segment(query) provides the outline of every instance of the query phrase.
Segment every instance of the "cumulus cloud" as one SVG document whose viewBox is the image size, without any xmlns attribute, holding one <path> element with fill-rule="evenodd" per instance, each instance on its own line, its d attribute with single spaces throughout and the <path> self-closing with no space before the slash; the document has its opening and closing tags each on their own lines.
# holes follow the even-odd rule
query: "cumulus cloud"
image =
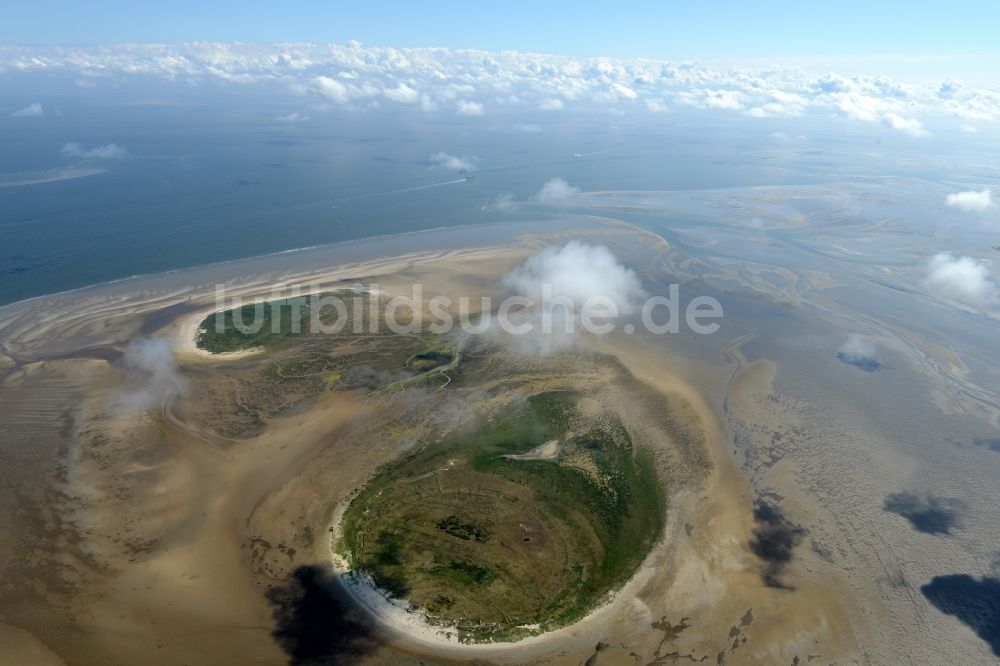
<svg viewBox="0 0 1000 666">
<path fill-rule="evenodd" d="M 96 159 L 114 159 L 126 157 L 128 154 L 125 148 L 113 143 L 108 144 L 91 148 L 86 148 L 80 144 L 75 142 L 65 143 L 60 150 L 61 155 L 65 157 Z"/>
<path fill-rule="evenodd" d="M 386 98 L 394 102 L 408 104 L 413 104 L 420 101 L 420 96 L 417 90 L 413 89 L 404 82 L 400 82 L 396 87 L 387 89 L 383 92 Z"/>
<path fill-rule="evenodd" d="M 154 408 L 183 394 L 187 389 L 187 383 L 180 373 L 173 355 L 172 345 L 165 338 L 139 338 L 131 341 L 126 347 L 123 358 L 123 365 L 127 375 L 126 383 L 115 397 L 115 406 L 128 411 Z"/>
<path fill-rule="evenodd" d="M 764 103 L 749 109 L 746 113 L 754 117 L 795 117 L 803 115 L 808 103 L 806 99 L 800 95 L 779 90 L 773 90 L 769 92 L 770 100 Z"/>
<path fill-rule="evenodd" d="M 946 205 L 967 212 L 982 212 L 994 206 L 989 188 L 981 191 L 965 191 L 947 195 L 946 200 Z"/>
<path fill-rule="evenodd" d="M 512 194 L 508 193 L 504 193 L 496 196 L 493 200 L 488 202 L 482 206 L 482 210 L 505 212 L 512 212 L 518 208 L 518 203 Z"/>
<path fill-rule="evenodd" d="M 550 205 L 559 205 L 567 203 L 572 196 L 580 192 L 579 188 L 570 185 L 564 180 L 560 178 L 552 178 L 544 184 L 540 190 L 532 197 L 538 202 Z"/>
<path fill-rule="evenodd" d="M 477 102 L 466 100 L 458 100 L 456 104 L 456 109 L 458 114 L 468 116 L 480 116 L 484 115 L 484 108 L 483 104 Z"/>
<path fill-rule="evenodd" d="M 509 293 L 528 301 L 532 304 L 515 316 L 532 326 L 531 333 L 509 336 L 506 340 L 523 352 L 548 354 L 573 345 L 577 334 L 584 328 L 578 322 L 587 308 L 599 308 L 610 319 L 638 312 L 646 295 L 635 272 L 622 265 L 607 247 L 571 241 L 560 247 L 548 247 L 503 277 L 502 284 Z"/>
<path fill-rule="evenodd" d="M 573 240 L 561 247 L 550 247 L 531 257 L 523 264 L 506 275 L 503 279 L 504 286 L 513 293 L 525 296 L 536 303 L 541 303 L 545 286 L 550 285 L 552 297 L 567 298 L 579 309 L 588 298 L 596 296 L 607 299 L 615 304 L 620 314 L 630 314 L 638 311 L 645 293 L 635 272 L 622 265 L 607 247 L 599 245 L 589 245 Z"/>
<path fill-rule="evenodd" d="M 681 105 L 703 109 L 730 110 L 736 111 L 745 109 L 744 99 L 745 95 L 741 91 L 735 90 L 701 89 L 696 89 L 688 91 L 680 91 L 674 98 L 675 102 Z"/>
<path fill-rule="evenodd" d="M 961 124 L 960 127 L 960 131 L 964 133 L 968 133 L 973 134 L 978 133 L 978 129 L 974 126 L 970 124 Z"/>
<path fill-rule="evenodd" d="M 474 169 L 477 158 L 475 157 L 454 156 L 444 152 L 439 152 L 430 156 L 430 161 L 440 166 L 450 170 L 459 171 L 469 171 Z"/>
<path fill-rule="evenodd" d="M 542 110 L 560 110 L 564 108 L 564 104 L 561 99 L 555 98 L 549 98 L 541 101 L 538 107 Z"/>
<path fill-rule="evenodd" d="M 924 284 L 933 291 L 949 296 L 963 298 L 973 301 L 983 301 L 991 297 L 994 291 L 994 287 L 989 278 L 989 270 L 986 264 L 969 257 L 957 257 L 947 253 L 941 253 L 934 256 L 928 264 L 928 275 Z"/>
<path fill-rule="evenodd" d="M 841 362 L 857 367 L 867 372 L 875 372 L 883 367 L 882 363 L 877 360 L 875 346 L 864 336 L 852 333 L 838 350 L 837 357 Z"/>
<path fill-rule="evenodd" d="M 855 93 L 839 94 L 834 96 L 834 105 L 837 110 L 848 118 L 864 122 L 877 122 L 880 117 L 879 110 L 882 104 L 880 100 L 872 97 Z"/>
<path fill-rule="evenodd" d="M 885 115 L 882 119 L 883 124 L 888 127 L 898 130 L 917 138 L 929 136 L 929 132 L 923 128 L 922 123 L 918 120 L 910 118 L 904 118 L 894 113 L 890 113 Z"/>
<path fill-rule="evenodd" d="M 872 92 L 871 86 L 866 86 L 867 89 L 862 92 L 855 90 L 849 93 L 838 93 L 830 96 L 836 110 L 849 119 L 871 123 L 880 122 L 884 126 L 907 134 L 918 139 L 931 135 L 918 119 L 901 115 L 900 111 L 910 109 L 914 106 L 901 103 L 899 99 L 884 96 L 885 91 L 878 95 L 866 94 Z"/>
<path fill-rule="evenodd" d="M 347 85 L 337 80 L 327 76 L 317 76 L 311 80 L 311 90 L 318 95 L 328 101 L 337 104 L 345 104 L 351 100 L 351 92 Z"/>
<path fill-rule="evenodd" d="M 623 101 L 635 101 L 638 97 L 638 93 L 629 86 L 623 83 L 616 82 L 611 84 L 608 91 L 613 98 Z"/>
<path fill-rule="evenodd" d="M 489 103 L 557 106 L 553 100 L 582 106 L 590 102 L 609 113 L 607 102 L 618 103 L 618 113 L 649 113 L 659 110 L 664 102 L 706 110 L 740 111 L 754 117 L 811 115 L 822 122 L 834 114 L 857 121 L 880 123 L 914 136 L 925 136 L 922 120 L 929 117 L 954 117 L 965 123 L 1000 122 L 1000 91 L 949 81 L 898 82 L 886 76 L 837 73 L 818 75 L 795 68 L 722 68 L 695 63 L 680 63 L 648 59 L 580 58 L 513 51 L 491 52 L 466 49 L 369 47 L 358 44 L 257 44 L 203 42 L 179 45 L 137 44 L 86 46 L 7 46 L 0 50 L 0 75 L 15 72 L 19 75 L 65 76 L 70 80 L 134 80 L 145 76 L 196 83 L 206 80 L 239 85 L 254 84 L 311 93 L 336 106 L 352 109 L 378 103 L 417 104 L 424 110 L 447 109 L 466 115 L 481 115 Z"/>
<path fill-rule="evenodd" d="M 40 103 L 34 102 L 23 108 L 13 111 L 10 115 L 13 117 L 37 117 L 46 115 L 44 108 Z"/>
</svg>

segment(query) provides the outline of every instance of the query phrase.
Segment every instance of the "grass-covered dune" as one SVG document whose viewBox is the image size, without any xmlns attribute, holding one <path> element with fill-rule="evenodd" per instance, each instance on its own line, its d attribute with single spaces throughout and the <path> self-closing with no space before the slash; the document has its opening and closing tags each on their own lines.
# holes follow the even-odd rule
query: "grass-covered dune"
<svg viewBox="0 0 1000 666">
<path fill-rule="evenodd" d="M 510 640 L 577 621 L 632 575 L 660 534 L 664 519 L 664 498 L 649 456 L 636 445 L 621 420 L 612 413 L 584 417 L 577 407 L 579 397 L 571 391 L 549 391 L 535 395 L 472 430 L 423 446 L 388 466 L 362 489 L 345 513 L 338 548 L 355 570 L 368 574 L 381 588 L 419 608 L 430 621 L 456 627 L 463 641 Z M 540 446 L 548 452 L 545 456 L 531 455 Z"/>
<path fill-rule="evenodd" d="M 311 308 L 316 300 L 305 296 L 258 303 L 253 303 L 211 314 L 200 325 L 196 344 L 199 348 L 212 353 L 240 351 L 257 348 L 273 348 L 294 338 L 309 334 L 310 320 L 313 315 Z M 336 320 L 336 312 L 331 306 L 319 313 L 319 320 L 326 326 Z"/>
</svg>

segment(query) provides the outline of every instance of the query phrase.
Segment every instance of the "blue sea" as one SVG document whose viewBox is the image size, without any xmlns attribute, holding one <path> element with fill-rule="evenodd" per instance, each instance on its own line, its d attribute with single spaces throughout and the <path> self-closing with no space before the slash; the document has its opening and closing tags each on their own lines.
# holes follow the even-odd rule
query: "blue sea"
<svg viewBox="0 0 1000 666">
<path fill-rule="evenodd" d="M 811 131 L 808 149 L 775 139 L 777 129 L 788 130 L 788 123 L 705 121 L 695 112 L 666 114 L 655 120 L 609 119 L 607 112 L 558 117 L 509 112 L 468 119 L 393 112 L 377 108 L 315 112 L 307 122 L 291 124 L 276 120 L 289 109 L 255 93 L 216 95 L 207 89 L 174 96 L 145 98 L 135 88 L 82 99 L 76 91 L 44 100 L 47 107 L 59 110 L 55 117 L 0 120 L 0 304 L 129 277 L 347 240 L 458 225 L 487 225 L 524 216 L 533 196 L 548 179 L 559 177 L 580 190 L 690 190 L 822 182 L 836 175 L 835 164 L 843 164 L 844 135 Z M 119 158 L 66 156 L 60 152 L 71 141 L 85 150 L 114 143 L 126 152 Z M 431 158 L 440 152 L 473 160 L 469 174 L 442 166 Z M 59 180 L 67 172 L 96 174 Z M 507 197 L 507 206 L 497 206 L 497 197 Z M 550 208 L 531 215 L 560 213 Z"/>
</svg>

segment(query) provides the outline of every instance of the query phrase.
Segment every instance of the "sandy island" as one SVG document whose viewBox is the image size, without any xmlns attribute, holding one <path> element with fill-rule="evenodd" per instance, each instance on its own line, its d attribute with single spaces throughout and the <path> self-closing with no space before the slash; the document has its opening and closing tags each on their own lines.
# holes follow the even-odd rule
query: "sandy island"
<svg viewBox="0 0 1000 666">
<path fill-rule="evenodd" d="M 138 335 L 171 338 L 180 372 L 198 387 L 224 384 L 232 369 L 251 365 L 260 352 L 212 356 L 194 346 L 199 323 L 215 309 L 211 276 L 185 286 L 183 275 L 167 280 L 146 279 L 139 288 L 93 289 L 0 308 L 0 419 L 7 448 L 41 446 L 40 454 L 15 455 L 4 476 L 25 480 L 0 509 L 18 522 L 4 525 L 5 600 L 0 622 L 3 656 L 29 655 L 32 663 L 297 663 L 295 644 L 281 637 L 295 622 L 274 598 L 303 591 L 290 578 L 304 567 L 328 568 L 332 557 L 329 534 L 337 528 L 337 511 L 378 462 L 399 454 L 397 442 L 364 442 L 357 436 L 360 422 L 389 422 L 403 400 L 367 403 L 360 393 L 325 393 L 301 409 L 272 419 L 253 437 L 237 438 L 203 430 L 195 416 L 206 393 L 184 394 L 172 405 L 130 412 L 116 409 L 114 399 L 128 378 L 120 363 L 123 346 Z M 727 434 L 708 401 L 681 378 L 658 340 L 611 336 L 593 344 L 618 358 L 637 379 L 687 415 L 690 434 L 703 442 L 710 463 L 703 483 L 673 498 L 663 538 L 636 574 L 610 601 L 576 624 L 511 644 L 460 645 L 363 585 L 347 586 L 363 609 L 331 608 L 330 632 L 344 634 L 330 643 L 342 659 L 379 663 L 418 663 L 474 658 L 501 663 L 580 663 L 599 656 L 599 663 L 657 663 L 687 659 L 717 663 L 787 663 L 821 653 L 824 663 L 856 659 L 866 625 L 851 608 L 838 576 L 814 559 L 788 573 L 795 590 L 767 586 L 760 575 L 762 566 L 748 548 L 754 523 L 752 493 L 727 453 Z M 506 246 L 426 251 L 299 273 L 288 267 L 251 274 L 234 265 L 231 294 L 250 299 L 269 299 L 274 283 L 308 282 L 317 289 L 340 288 L 360 281 L 375 282 L 389 295 L 417 279 L 432 293 L 500 294 L 498 277 L 543 245 L 570 236 L 562 230 L 550 236 L 526 235 Z M 626 227 L 592 224 L 577 232 L 582 237 L 604 234 L 624 243 L 639 233 Z"/>
</svg>

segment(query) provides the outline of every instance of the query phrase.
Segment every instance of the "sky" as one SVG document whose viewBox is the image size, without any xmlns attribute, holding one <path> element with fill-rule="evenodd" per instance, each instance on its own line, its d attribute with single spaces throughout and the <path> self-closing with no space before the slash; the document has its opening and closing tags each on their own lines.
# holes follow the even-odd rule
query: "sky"
<svg viewBox="0 0 1000 666">
<path fill-rule="evenodd" d="M 24 3 L 3 2 L 0 44 L 85 44 L 119 42 L 249 41 L 254 42 L 303 41 L 315 43 L 358 41 L 370 46 L 475 48 L 494 51 L 507 49 L 579 56 L 646 57 L 671 60 L 753 58 L 780 60 L 886 55 L 892 60 L 919 55 L 919 60 L 1000 54 L 996 29 L 1000 22 L 1000 3 L 995 0 L 944 2 L 849 0 L 828 3 L 764 0 L 753 2 L 530 2 L 515 0 L 493 3 L 448 0 L 430 3 L 377 0 L 361 2 L 302 1 L 292 5 L 254 0 L 182 1 L 151 3 L 117 0 L 36 0 Z"/>
</svg>

